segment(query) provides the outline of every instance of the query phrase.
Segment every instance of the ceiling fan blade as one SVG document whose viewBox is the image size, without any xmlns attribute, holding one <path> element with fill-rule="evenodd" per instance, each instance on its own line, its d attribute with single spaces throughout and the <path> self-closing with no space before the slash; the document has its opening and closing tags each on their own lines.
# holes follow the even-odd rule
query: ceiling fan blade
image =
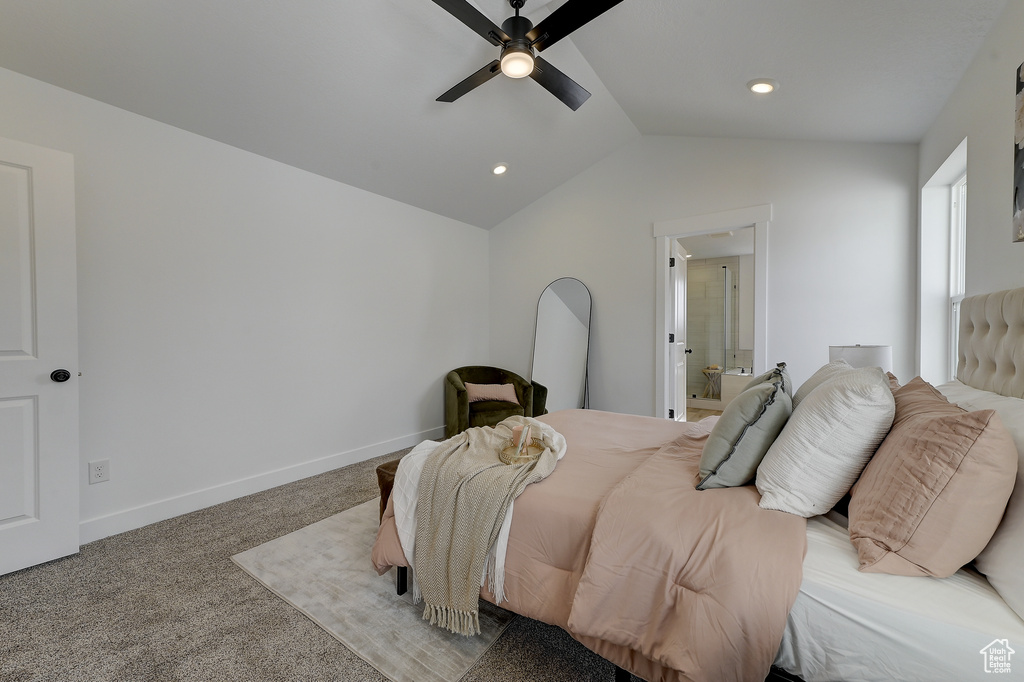
<svg viewBox="0 0 1024 682">
<path fill-rule="evenodd" d="M 535 59 L 535 69 L 529 76 L 541 85 L 575 112 L 591 95 L 589 92 L 563 73 L 558 70 L 538 55 Z"/>
<path fill-rule="evenodd" d="M 576 30 L 621 2 L 623 0 L 568 0 L 526 34 L 527 39 L 534 43 L 534 47 L 538 52 L 543 50 Z"/>
<path fill-rule="evenodd" d="M 436 99 L 436 101 L 445 102 L 453 102 L 470 91 L 486 82 L 501 72 L 500 67 L 500 61 L 496 59 L 491 62 L 468 77 L 447 91 Z"/>
<path fill-rule="evenodd" d="M 466 0 L 434 0 L 435 3 L 447 11 L 471 29 L 496 46 L 502 45 L 510 40 L 509 36 L 499 27 Z"/>
</svg>

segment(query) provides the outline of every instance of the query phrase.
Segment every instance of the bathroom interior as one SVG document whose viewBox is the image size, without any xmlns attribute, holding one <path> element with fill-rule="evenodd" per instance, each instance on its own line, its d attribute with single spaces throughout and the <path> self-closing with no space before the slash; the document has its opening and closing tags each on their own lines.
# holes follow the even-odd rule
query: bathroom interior
<svg viewBox="0 0 1024 682">
<path fill-rule="evenodd" d="M 686 407 L 688 412 L 718 413 L 747 385 L 752 375 L 754 327 L 754 228 L 750 228 L 715 234 L 680 238 L 679 243 L 685 253 L 686 280 L 685 337 L 687 352 L 686 377 Z"/>
</svg>

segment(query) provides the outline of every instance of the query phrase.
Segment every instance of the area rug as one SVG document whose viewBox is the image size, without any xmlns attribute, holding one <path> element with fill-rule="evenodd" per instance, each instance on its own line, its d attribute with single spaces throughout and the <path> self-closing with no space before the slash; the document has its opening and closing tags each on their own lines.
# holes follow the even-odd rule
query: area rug
<svg viewBox="0 0 1024 682">
<path fill-rule="evenodd" d="M 232 560 L 241 568 L 277 595 L 316 623 L 393 682 L 454 682 L 460 680 L 501 634 L 516 615 L 481 601 L 480 618 L 481 635 L 470 637 L 451 634 L 422 620 L 423 605 L 412 605 L 411 591 L 401 596 L 396 595 L 393 572 L 379 577 L 371 566 L 370 553 L 378 528 L 379 500 L 375 499 L 234 556 Z"/>
</svg>

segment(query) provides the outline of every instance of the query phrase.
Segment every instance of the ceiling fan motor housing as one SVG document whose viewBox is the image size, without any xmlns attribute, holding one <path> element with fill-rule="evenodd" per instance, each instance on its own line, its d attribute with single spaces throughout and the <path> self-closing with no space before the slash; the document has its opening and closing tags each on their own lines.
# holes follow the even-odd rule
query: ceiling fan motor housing
<svg viewBox="0 0 1024 682">
<path fill-rule="evenodd" d="M 502 29 L 511 39 L 510 44 L 520 42 L 528 46 L 530 43 L 526 35 L 533 27 L 533 23 L 526 17 L 516 15 L 507 18 L 502 24 Z"/>
<path fill-rule="evenodd" d="M 522 77 L 528 75 L 532 70 L 535 53 L 530 40 L 526 38 L 526 34 L 534 27 L 529 19 L 517 15 L 508 18 L 503 22 L 502 29 L 510 38 L 509 42 L 505 44 L 501 52 L 500 59 L 503 65 L 506 65 L 506 58 L 516 58 L 529 66 L 523 66 L 519 72 L 512 73 L 504 66 L 502 70 L 508 75 L 515 77 Z"/>
</svg>

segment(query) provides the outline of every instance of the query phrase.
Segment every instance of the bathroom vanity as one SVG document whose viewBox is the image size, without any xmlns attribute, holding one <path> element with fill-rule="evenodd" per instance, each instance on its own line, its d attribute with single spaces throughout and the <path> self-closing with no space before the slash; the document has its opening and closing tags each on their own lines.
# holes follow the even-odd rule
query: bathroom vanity
<svg viewBox="0 0 1024 682">
<path fill-rule="evenodd" d="M 732 368 L 723 373 L 721 377 L 721 409 L 724 409 L 727 404 L 741 392 L 746 388 L 753 376 L 752 372 L 747 368 Z"/>
</svg>

